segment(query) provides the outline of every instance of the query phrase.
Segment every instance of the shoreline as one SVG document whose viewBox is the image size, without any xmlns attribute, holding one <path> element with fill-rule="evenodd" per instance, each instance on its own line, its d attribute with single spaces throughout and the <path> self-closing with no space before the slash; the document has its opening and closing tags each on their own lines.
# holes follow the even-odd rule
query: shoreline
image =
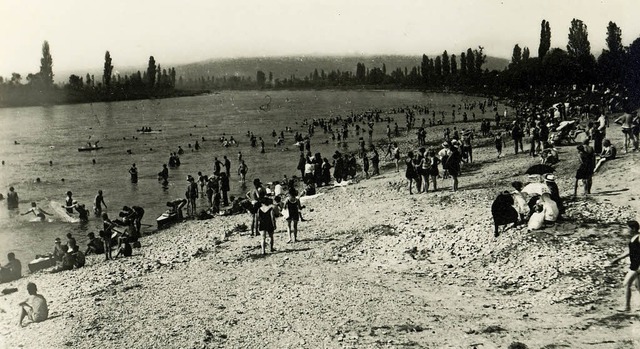
<svg viewBox="0 0 640 349">
<path fill-rule="evenodd" d="M 4 285 L 20 291 L 0 298 L 0 345 L 31 347 L 159 347 L 390 347 L 410 346 L 465 347 L 480 343 L 483 348 L 504 348 L 516 340 L 534 348 L 552 345 L 579 347 L 592 342 L 606 348 L 639 346 L 638 315 L 614 316 L 612 309 L 621 303 L 622 266 L 607 270 L 602 266 L 611 254 L 619 254 L 626 248 L 618 225 L 638 213 L 640 188 L 624 174 L 637 161 L 638 153 L 622 154 L 594 178 L 594 196 L 568 202 L 568 220 L 542 232 L 528 234 L 525 229 L 509 230 L 494 240 L 489 205 L 498 192 L 507 189 L 514 178 L 521 179 L 527 166 L 538 162 L 525 155 L 514 156 L 510 147 L 505 147 L 505 157 L 496 161 L 493 148 L 486 146 L 474 151 L 474 165 L 462 170 L 459 193 L 442 189 L 434 193 L 408 195 L 403 171 L 395 174 L 388 162 L 381 163 L 382 175 L 341 188 L 321 189 L 323 195 L 306 203 L 305 220 L 299 227 L 300 243 L 288 245 L 279 219 L 275 253 L 260 257 L 258 240 L 233 229 L 249 220 L 248 214 L 186 222 L 141 239 L 142 248 L 134 251 L 134 256 L 104 263 L 101 256 L 88 258 L 86 267 L 58 274 L 38 273 Z M 24 286 L 31 280 L 50 303 L 51 320 L 21 328 L 15 326 L 14 305 L 25 297 Z M 576 163 L 575 146 L 560 147 L 561 161 L 556 176 L 563 198 L 572 191 Z M 620 144 L 620 133 L 614 125 L 608 132 L 614 144 Z M 402 145 L 413 144 L 414 135 L 404 135 Z M 429 135 L 440 137 L 435 130 Z"/>
</svg>

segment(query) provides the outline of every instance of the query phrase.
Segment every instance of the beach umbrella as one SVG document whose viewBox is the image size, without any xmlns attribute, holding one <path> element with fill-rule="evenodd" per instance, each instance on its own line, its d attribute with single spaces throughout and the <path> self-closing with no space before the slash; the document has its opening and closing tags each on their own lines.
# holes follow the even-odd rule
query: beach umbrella
<svg viewBox="0 0 640 349">
<path fill-rule="evenodd" d="M 528 170 L 524 173 L 527 174 L 531 174 L 535 175 L 536 174 L 540 175 L 548 173 L 552 173 L 556 171 L 555 170 L 554 168 L 548 165 L 544 164 L 536 164 L 527 169 Z"/>
<path fill-rule="evenodd" d="M 549 192 L 548 186 L 544 183 L 533 182 L 535 183 L 530 183 L 525 186 L 521 191 L 530 195 L 541 195 L 545 192 Z"/>
</svg>

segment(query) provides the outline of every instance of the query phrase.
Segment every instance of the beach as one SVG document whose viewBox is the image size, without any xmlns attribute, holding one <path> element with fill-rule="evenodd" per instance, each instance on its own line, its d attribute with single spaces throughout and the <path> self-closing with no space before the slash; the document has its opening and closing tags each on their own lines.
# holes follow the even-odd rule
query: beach
<svg viewBox="0 0 640 349">
<path fill-rule="evenodd" d="M 500 160 L 491 146 L 474 149 L 474 164 L 463 166 L 459 192 L 448 192 L 448 181 L 439 182 L 439 192 L 408 195 L 403 169 L 397 174 L 390 162 L 383 162 L 383 174 L 341 187 L 320 190 L 324 194 L 305 202 L 304 221 L 299 224 L 299 243 L 286 244 L 286 225 L 279 219 L 274 253 L 261 256 L 259 241 L 237 227 L 251 222 L 248 214 L 187 222 L 144 238 L 132 257 L 103 262 L 101 257 L 89 257 L 86 267 L 57 274 L 38 273 L 2 286 L 18 288 L 18 292 L 0 298 L 0 348 L 130 347 L 221 348 L 397 348 L 409 347 L 505 348 L 519 341 L 529 348 L 592 347 L 603 348 L 637 348 L 640 344 L 640 320 L 636 310 L 623 315 L 615 311 L 623 302 L 622 280 L 628 261 L 608 269 L 607 261 L 626 251 L 626 238 L 620 234 L 627 219 L 636 219 L 640 192 L 635 178 L 638 153 L 621 154 L 594 177 L 593 195 L 568 201 L 564 220 L 543 231 L 528 233 L 525 227 L 509 230 L 494 239 L 490 205 L 499 192 L 511 189 L 510 182 L 525 179 L 524 171 L 540 159 L 513 154 L 511 141 Z M 51 319 L 19 328 L 16 321 L 17 303 L 25 298 L 25 283 L 34 281 L 49 303 Z M 577 159 L 575 146 L 563 146 L 555 177 L 563 197 L 571 197 Z M 621 132 L 612 124 L 607 135 L 620 150 Z M 640 306 L 637 295 L 632 300 L 632 310 Z M 429 137 L 441 137 L 435 128 Z M 415 135 L 401 141 L 406 145 Z"/>
</svg>

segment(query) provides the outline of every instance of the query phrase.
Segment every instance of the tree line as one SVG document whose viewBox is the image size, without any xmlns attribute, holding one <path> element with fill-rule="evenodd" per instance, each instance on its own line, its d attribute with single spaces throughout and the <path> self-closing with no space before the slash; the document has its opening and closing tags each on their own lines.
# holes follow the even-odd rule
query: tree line
<svg viewBox="0 0 640 349">
<path fill-rule="evenodd" d="M 446 49 L 441 55 L 429 57 L 425 54 L 414 66 L 388 70 L 385 64 L 369 67 L 362 63 L 357 63 L 354 71 L 316 69 L 303 76 L 274 77 L 272 72 L 257 71 L 255 76 L 205 76 L 185 79 L 181 76 L 177 76 L 175 68 L 163 69 L 153 56 L 149 58 L 147 69 L 127 75 L 114 74 L 113 61 L 109 52 L 105 52 L 103 75 L 98 81 L 91 75 L 82 76 L 73 74 L 62 89 L 53 83 L 53 63 L 48 42 L 43 43 L 40 72 L 26 76 L 27 83 L 23 85 L 21 74 L 13 73 L 10 79 L 0 78 L 0 105 L 16 105 L 117 100 L 175 96 L 189 90 L 236 89 L 382 88 L 413 89 L 488 94 L 513 98 L 542 99 L 570 94 L 574 91 L 610 89 L 628 98 L 625 103 L 636 107 L 640 105 L 640 37 L 627 47 L 622 45 L 622 30 L 612 21 L 607 26 L 606 47 L 596 59 L 592 53 L 586 24 L 578 19 L 573 19 L 570 24 L 566 48 L 551 48 L 551 24 L 543 19 L 540 26 L 540 39 L 536 57 L 532 57 L 529 48 L 514 44 L 510 65 L 502 71 L 482 69 L 487 57 L 482 46 L 451 55 Z"/>
<path fill-rule="evenodd" d="M 573 19 L 570 24 L 566 47 L 551 47 L 551 24 L 543 19 L 540 25 L 540 37 L 536 57 L 532 56 L 530 48 L 515 44 L 509 66 L 502 71 L 482 69 L 487 58 L 481 45 L 475 49 L 469 48 L 457 55 L 446 50 L 440 55 L 430 57 L 425 54 L 415 66 L 388 70 L 385 64 L 370 67 L 360 62 L 356 64 L 355 71 L 325 70 L 317 69 L 303 76 L 291 75 L 287 77 L 274 78 L 272 73 L 258 70 L 254 80 L 250 77 L 209 77 L 180 82 L 181 86 L 220 89 L 232 89 L 361 88 L 397 88 L 489 94 L 505 97 L 542 100 L 564 98 L 572 93 L 590 98 L 589 94 L 581 93 L 589 90 L 602 92 L 608 89 L 629 99 L 624 103 L 640 107 L 640 37 L 627 47 L 622 45 L 622 30 L 612 21 L 607 26 L 606 47 L 596 59 L 591 50 L 587 25 L 579 19 Z M 593 98 L 584 102 L 602 103 L 602 93 L 591 93 Z"/>
<path fill-rule="evenodd" d="M 42 54 L 40 72 L 33 74 L 28 74 L 24 84 L 20 74 L 14 72 L 9 80 L 0 76 L 0 106 L 13 106 L 57 104 L 140 99 L 156 97 L 168 97 L 193 94 L 193 92 L 183 92 L 176 90 L 176 67 L 163 68 L 156 61 L 154 57 L 150 55 L 146 70 L 123 75 L 114 72 L 113 60 L 109 51 L 105 52 L 102 77 L 96 77 L 88 73 L 84 76 L 73 74 L 69 76 L 67 83 L 62 86 L 54 85 L 53 63 L 49 43 L 45 40 L 42 46 Z"/>
</svg>

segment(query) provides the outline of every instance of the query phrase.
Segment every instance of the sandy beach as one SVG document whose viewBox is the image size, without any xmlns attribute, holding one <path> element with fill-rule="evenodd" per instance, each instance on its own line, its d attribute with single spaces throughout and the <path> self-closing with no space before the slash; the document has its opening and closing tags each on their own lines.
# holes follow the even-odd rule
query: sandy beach
<svg viewBox="0 0 640 349">
<path fill-rule="evenodd" d="M 571 199 L 577 157 L 575 145 L 561 147 L 556 180 L 568 207 L 563 220 L 551 228 L 529 234 L 525 225 L 494 238 L 490 209 L 492 200 L 515 180 L 525 181 L 524 171 L 540 159 L 514 154 L 511 140 L 498 160 L 493 146 L 475 147 L 473 164 L 464 165 L 458 193 L 448 191 L 449 181 L 438 181 L 439 192 L 409 195 L 403 168 L 397 174 L 390 162 L 383 162 L 383 174 L 345 186 L 320 189 L 324 194 L 305 203 L 304 219 L 299 226 L 299 243 L 287 244 L 286 224 L 280 218 L 276 235 L 276 252 L 261 256 L 259 240 L 236 228 L 250 222 L 249 214 L 186 222 L 142 239 L 142 247 L 131 257 L 104 262 L 101 257 L 89 257 L 86 267 L 57 274 L 38 273 L 2 286 L 19 288 L 19 292 L 0 297 L 0 348 L 372 348 L 506 348 L 518 341 L 530 348 L 640 348 L 640 297 L 634 293 L 631 313 L 616 313 L 623 302 L 621 283 L 629 261 L 607 268 L 607 261 L 626 251 L 626 237 L 621 235 L 623 223 L 637 217 L 640 200 L 640 188 L 637 184 L 638 154 L 619 151 L 619 158 L 605 165 L 594 177 L 593 195 Z M 18 303 L 26 297 L 26 283 L 34 281 L 49 303 L 51 319 L 22 328 L 17 325 Z M 622 133 L 614 123 L 608 129 L 608 138 L 621 150 Z M 416 148 L 413 134 L 401 140 L 403 154 Z M 428 129 L 429 141 L 441 138 L 441 126 Z M 489 144 L 488 140 L 479 139 L 475 144 Z"/>
</svg>

